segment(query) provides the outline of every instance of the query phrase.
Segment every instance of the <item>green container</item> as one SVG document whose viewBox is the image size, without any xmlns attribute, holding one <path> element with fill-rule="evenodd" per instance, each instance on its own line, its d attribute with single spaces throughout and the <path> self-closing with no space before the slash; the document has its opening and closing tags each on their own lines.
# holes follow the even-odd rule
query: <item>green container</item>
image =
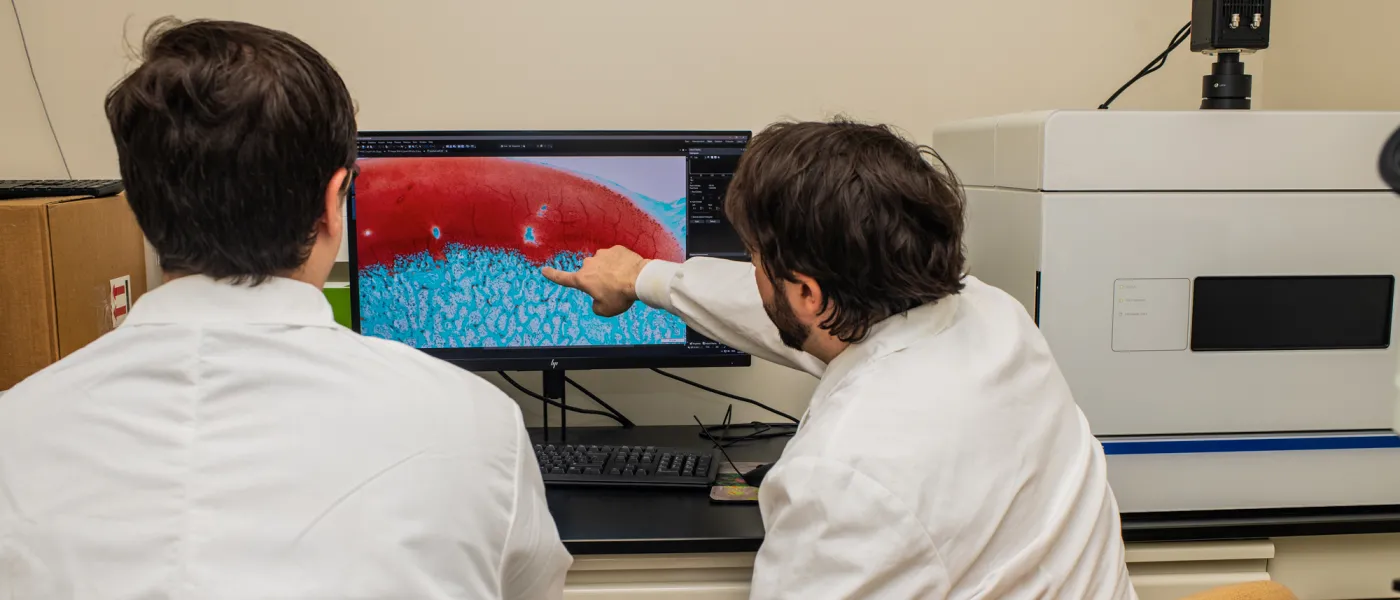
<svg viewBox="0 0 1400 600">
<path fill-rule="evenodd" d="M 322 289 L 333 310 L 335 320 L 347 328 L 351 327 L 351 315 L 350 306 L 351 298 L 348 283 L 331 283 Z"/>
</svg>

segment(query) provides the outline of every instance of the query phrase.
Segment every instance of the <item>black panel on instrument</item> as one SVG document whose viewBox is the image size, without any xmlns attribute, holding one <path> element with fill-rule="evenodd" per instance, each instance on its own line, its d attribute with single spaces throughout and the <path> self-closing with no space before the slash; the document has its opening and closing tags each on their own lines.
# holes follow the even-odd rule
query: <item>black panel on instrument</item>
<svg viewBox="0 0 1400 600">
<path fill-rule="evenodd" d="M 1390 343 L 1395 278 L 1391 275 L 1340 276 L 1198 277 L 1194 281 L 1191 338 L 1191 349 L 1197 351 L 1230 351 L 1360 349 L 1387 348 Z"/>
</svg>

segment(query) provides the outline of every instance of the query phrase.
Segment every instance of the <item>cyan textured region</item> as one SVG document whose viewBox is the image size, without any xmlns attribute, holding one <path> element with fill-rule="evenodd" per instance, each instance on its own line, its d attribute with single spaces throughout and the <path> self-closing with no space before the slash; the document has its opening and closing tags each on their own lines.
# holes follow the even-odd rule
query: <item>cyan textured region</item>
<svg viewBox="0 0 1400 600">
<path fill-rule="evenodd" d="M 419 348 L 440 348 L 609 346 L 684 343 L 686 327 L 679 317 L 639 304 L 618 318 L 602 318 L 592 313 L 592 300 L 584 293 L 555 285 L 542 277 L 539 267 L 514 250 L 451 245 L 439 261 L 425 252 L 398 259 L 392 270 L 378 265 L 362 269 L 359 279 L 361 327 L 363 334 L 398 341 Z M 572 271 L 580 267 L 584 256 L 576 253 L 560 253 L 546 262 L 547 266 Z"/>
</svg>

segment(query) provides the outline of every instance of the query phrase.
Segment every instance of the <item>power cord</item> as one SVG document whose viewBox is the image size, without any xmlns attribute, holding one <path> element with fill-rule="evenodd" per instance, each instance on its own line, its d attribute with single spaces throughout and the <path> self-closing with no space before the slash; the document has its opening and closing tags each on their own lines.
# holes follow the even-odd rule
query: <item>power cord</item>
<svg viewBox="0 0 1400 600">
<path fill-rule="evenodd" d="M 1097 108 L 1106 110 L 1121 94 L 1138 81 L 1163 67 L 1166 62 L 1168 56 L 1190 36 L 1192 22 L 1188 21 L 1172 38 L 1166 50 L 1159 54 L 1134 76 L 1123 85 Z"/>
<path fill-rule="evenodd" d="M 704 391 L 758 407 L 788 420 L 795 425 L 800 423 L 799 419 L 755 400 L 722 391 L 670 373 L 662 370 L 653 368 L 652 371 L 663 376 L 687 385 L 700 389 Z"/>
<path fill-rule="evenodd" d="M 636 425 L 626 417 L 619 411 L 615 409 L 596 395 L 575 381 L 571 378 L 566 376 L 565 379 L 566 383 L 570 385 L 587 396 L 610 413 L 615 416 L 617 421 L 625 428 L 632 428 Z"/>
<path fill-rule="evenodd" d="M 607 411 L 601 411 L 569 406 L 552 399 L 547 398 L 523 386 L 502 370 L 497 373 L 511 385 L 523 393 L 546 404 L 572 412 L 607 417 L 615 421 L 624 428 L 631 428 L 635 425 L 627 418 L 580 385 L 566 378 L 566 382 L 571 384 L 607 409 Z"/>
</svg>

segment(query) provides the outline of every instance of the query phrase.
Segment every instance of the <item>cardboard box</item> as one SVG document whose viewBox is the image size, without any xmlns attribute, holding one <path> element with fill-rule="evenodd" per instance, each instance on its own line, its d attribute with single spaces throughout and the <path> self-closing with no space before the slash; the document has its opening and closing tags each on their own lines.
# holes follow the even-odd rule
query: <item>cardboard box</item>
<svg viewBox="0 0 1400 600">
<path fill-rule="evenodd" d="M 0 390 L 8 389 L 33 373 L 74 352 L 113 329 L 147 287 L 143 236 L 123 195 L 103 197 L 73 197 L 0 200 Z"/>
</svg>

